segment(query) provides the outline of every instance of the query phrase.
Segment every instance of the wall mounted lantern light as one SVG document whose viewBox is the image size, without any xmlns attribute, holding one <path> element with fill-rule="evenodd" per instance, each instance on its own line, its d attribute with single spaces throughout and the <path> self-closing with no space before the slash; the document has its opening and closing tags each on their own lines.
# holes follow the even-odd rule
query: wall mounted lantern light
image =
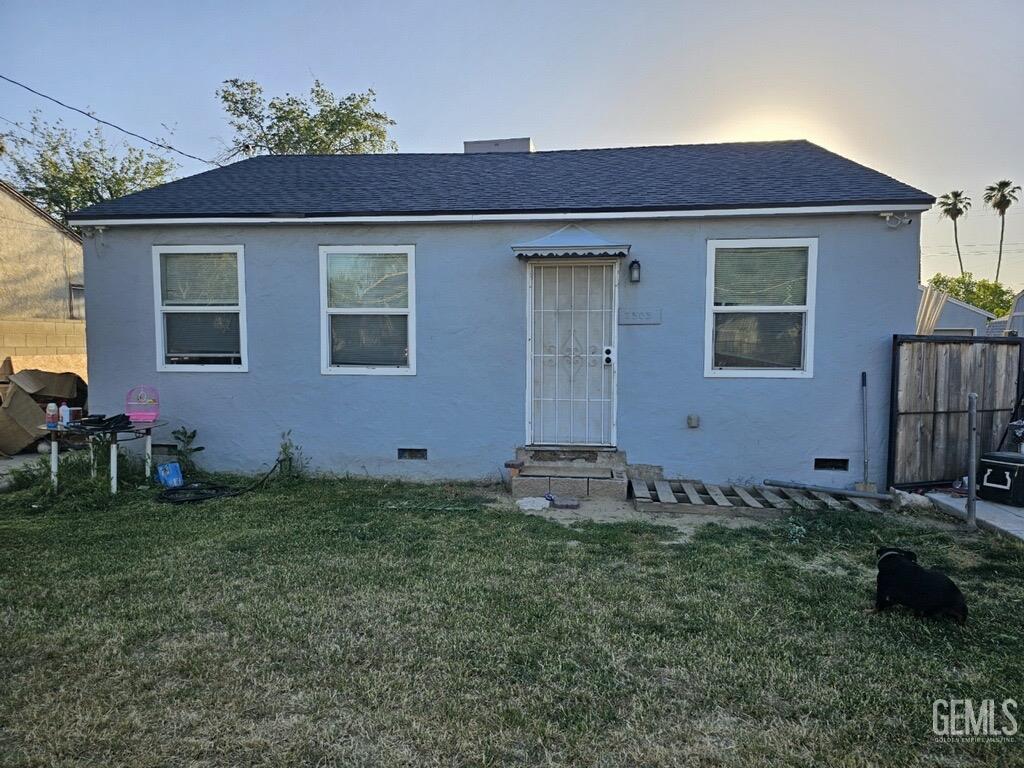
<svg viewBox="0 0 1024 768">
<path fill-rule="evenodd" d="M 636 283 L 640 282 L 641 276 L 641 263 L 635 259 L 629 264 L 629 282 Z"/>
</svg>

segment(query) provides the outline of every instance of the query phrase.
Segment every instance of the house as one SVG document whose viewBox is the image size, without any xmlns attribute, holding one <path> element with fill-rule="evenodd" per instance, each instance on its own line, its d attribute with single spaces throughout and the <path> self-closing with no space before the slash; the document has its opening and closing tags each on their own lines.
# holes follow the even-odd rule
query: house
<svg viewBox="0 0 1024 768">
<path fill-rule="evenodd" d="M 1024 291 L 1016 294 L 1009 313 L 1003 316 L 990 320 L 987 325 L 986 334 L 992 336 L 1015 335 L 1024 335 Z"/>
<path fill-rule="evenodd" d="M 977 336 L 985 336 L 990 322 L 997 318 L 994 314 L 978 307 L 948 296 L 943 304 L 937 325 L 932 335 Z M 925 286 L 920 286 L 922 292 Z"/>
<path fill-rule="evenodd" d="M 143 383 L 158 386 L 163 416 L 196 429 L 210 467 L 251 471 L 271 464 L 286 429 L 319 470 L 426 478 L 493 478 L 518 448 L 555 447 L 596 464 L 615 448 L 633 464 L 660 465 L 667 476 L 719 481 L 776 477 L 845 485 L 859 479 L 863 445 L 860 398 L 861 371 L 869 375 L 871 478 L 883 481 L 892 334 L 913 331 L 918 287 L 919 215 L 934 202 L 930 195 L 805 141 L 558 151 L 499 151 L 434 154 L 257 157 L 85 209 L 71 218 L 85 233 L 91 406 L 106 413 L 121 411 L 127 389 Z"/>
<path fill-rule="evenodd" d="M 16 367 L 75 372 L 85 377 L 84 289 L 82 245 L 81 236 L 48 215 L 10 185 L 0 180 L 0 362 L 10 355 Z"/>
</svg>

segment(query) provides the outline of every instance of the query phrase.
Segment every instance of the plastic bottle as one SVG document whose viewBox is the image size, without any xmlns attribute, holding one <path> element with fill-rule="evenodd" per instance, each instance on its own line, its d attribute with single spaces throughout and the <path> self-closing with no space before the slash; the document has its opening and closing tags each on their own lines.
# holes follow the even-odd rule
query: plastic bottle
<svg viewBox="0 0 1024 768">
<path fill-rule="evenodd" d="M 47 429 L 56 429 L 58 424 L 59 416 L 59 410 L 57 404 L 54 402 L 49 402 L 46 407 L 46 425 Z"/>
<path fill-rule="evenodd" d="M 61 424 L 66 425 L 70 422 L 70 409 L 66 402 L 62 401 L 60 404 L 58 411 L 59 415 L 59 420 Z"/>
</svg>

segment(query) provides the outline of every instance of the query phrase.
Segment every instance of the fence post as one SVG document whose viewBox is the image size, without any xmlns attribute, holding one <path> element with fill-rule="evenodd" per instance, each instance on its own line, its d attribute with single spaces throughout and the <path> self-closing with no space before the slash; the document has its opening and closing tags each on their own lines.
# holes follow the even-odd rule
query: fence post
<svg viewBox="0 0 1024 768">
<path fill-rule="evenodd" d="M 966 509 L 968 530 L 976 530 L 976 489 L 977 451 L 977 401 L 978 397 L 976 393 L 972 392 L 968 394 L 968 433 L 969 443 L 968 492 Z"/>
</svg>

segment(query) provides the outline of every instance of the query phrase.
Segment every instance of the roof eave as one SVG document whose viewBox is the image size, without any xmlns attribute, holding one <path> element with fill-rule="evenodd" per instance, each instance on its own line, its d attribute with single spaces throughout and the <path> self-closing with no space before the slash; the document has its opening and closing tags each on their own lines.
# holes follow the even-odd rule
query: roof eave
<svg viewBox="0 0 1024 768">
<path fill-rule="evenodd" d="M 403 220 L 413 221 L 429 219 L 495 221 L 500 220 L 598 218 L 653 218 L 734 216 L 870 213 L 892 211 L 925 211 L 935 202 L 933 197 L 904 200 L 766 204 L 734 206 L 653 206 L 620 208 L 556 209 L 547 208 L 510 210 L 505 209 L 389 211 L 346 212 L 262 213 L 219 212 L 155 214 L 89 214 L 87 209 L 70 217 L 69 222 L 79 226 L 155 223 L 165 224 L 186 223 L 321 223 L 352 221 L 365 222 Z"/>
</svg>

